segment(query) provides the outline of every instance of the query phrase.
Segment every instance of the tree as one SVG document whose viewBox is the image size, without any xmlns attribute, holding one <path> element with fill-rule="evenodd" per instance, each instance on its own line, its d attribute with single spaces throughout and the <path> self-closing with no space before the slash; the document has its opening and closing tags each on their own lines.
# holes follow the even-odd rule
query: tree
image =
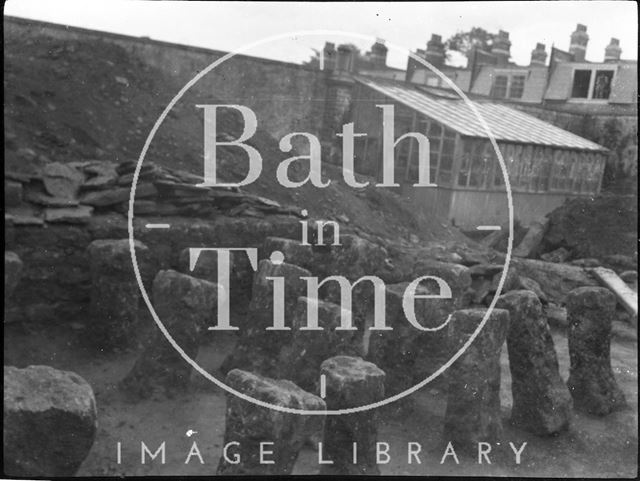
<svg viewBox="0 0 640 481">
<path fill-rule="evenodd" d="M 445 49 L 449 51 L 458 51 L 468 56 L 474 46 L 485 51 L 490 51 L 496 34 L 489 33 L 484 29 L 480 27 L 472 27 L 470 31 L 459 31 L 445 42 Z"/>
</svg>

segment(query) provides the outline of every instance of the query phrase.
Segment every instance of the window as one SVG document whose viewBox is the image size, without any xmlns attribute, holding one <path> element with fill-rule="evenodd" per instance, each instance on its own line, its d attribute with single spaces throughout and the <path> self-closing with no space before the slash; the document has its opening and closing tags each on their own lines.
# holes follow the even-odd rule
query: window
<svg viewBox="0 0 640 481">
<path fill-rule="evenodd" d="M 499 75 L 495 77 L 492 90 L 491 96 L 494 98 L 505 98 L 507 93 L 508 77 L 503 75 Z"/>
<path fill-rule="evenodd" d="M 492 145 L 488 142 L 468 139 L 464 143 L 460 169 L 458 175 L 458 185 L 462 187 L 470 187 L 483 189 L 487 187 L 487 182 L 494 160 L 495 156 Z"/>
<path fill-rule="evenodd" d="M 416 140 L 412 137 L 403 140 L 399 143 L 395 150 L 396 155 L 394 177 L 396 179 L 402 179 L 405 174 L 407 168 L 410 151 L 415 149 L 411 149 L 411 144 Z M 395 126 L 395 137 L 398 138 L 406 133 L 411 132 L 411 119 L 397 119 Z"/>
<path fill-rule="evenodd" d="M 429 140 L 430 150 L 430 181 L 439 185 L 451 185 L 452 179 L 453 162 L 456 136 L 456 132 L 443 126 L 437 122 L 426 119 L 421 119 L 418 123 L 416 131 L 426 134 Z M 418 147 L 417 142 L 415 142 L 406 173 L 406 181 L 413 182 L 418 182 L 419 169 L 417 154 Z"/>
<path fill-rule="evenodd" d="M 572 94 L 570 95 L 574 98 L 588 98 L 590 81 L 591 79 L 591 70 L 576 70 L 574 74 Z"/>
<path fill-rule="evenodd" d="M 516 99 L 521 99 L 524 91 L 525 75 L 516 75 L 511 78 L 511 83 L 509 91 L 509 98 Z"/>
<path fill-rule="evenodd" d="M 435 87 L 439 87 L 440 85 L 440 79 L 437 77 L 428 77 L 426 83 L 427 86 Z"/>
<path fill-rule="evenodd" d="M 614 74 L 614 70 L 575 70 L 573 79 L 573 83 L 571 97 L 575 99 L 600 100 L 605 100 L 609 98 Z"/>
<path fill-rule="evenodd" d="M 613 76 L 613 71 L 600 71 L 602 70 L 596 72 L 592 96 L 593 99 L 608 99 L 610 94 L 611 88 L 611 83 Z"/>
</svg>

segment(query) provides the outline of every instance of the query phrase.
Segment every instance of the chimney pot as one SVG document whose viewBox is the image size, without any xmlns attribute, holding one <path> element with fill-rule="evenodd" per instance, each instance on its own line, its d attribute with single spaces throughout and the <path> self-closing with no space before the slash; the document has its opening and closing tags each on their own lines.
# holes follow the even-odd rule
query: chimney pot
<svg viewBox="0 0 640 481">
<path fill-rule="evenodd" d="M 586 32 L 587 28 L 586 26 L 581 24 L 577 24 L 576 30 L 571 34 L 571 38 L 569 51 L 573 56 L 574 61 L 581 62 L 585 60 L 586 51 L 589 38 L 589 36 Z"/>
<path fill-rule="evenodd" d="M 531 58 L 530 65 L 535 65 L 542 66 L 546 65 L 546 61 L 547 57 L 546 48 L 545 44 L 541 43 L 537 43 L 535 49 L 531 53 Z"/>
<path fill-rule="evenodd" d="M 352 48 L 349 46 L 344 44 L 340 44 L 337 49 L 337 55 L 336 70 L 341 71 L 351 72 L 354 68 L 353 61 L 353 57 L 354 57 Z"/>
<path fill-rule="evenodd" d="M 324 69 L 331 71 L 335 69 L 336 63 L 336 53 L 335 44 L 331 42 L 325 42 L 325 45 L 323 49 L 324 65 Z"/>
<path fill-rule="evenodd" d="M 383 39 L 378 38 L 374 44 L 372 45 L 371 50 L 369 55 L 372 63 L 377 67 L 385 67 L 388 50 Z"/>
<path fill-rule="evenodd" d="M 511 43 L 509 39 L 509 33 L 505 31 L 501 30 L 498 33 L 492 44 L 491 53 L 496 57 L 496 66 L 507 66 L 510 56 L 510 51 Z"/>
<path fill-rule="evenodd" d="M 620 43 L 619 39 L 615 38 L 611 38 L 609 45 L 605 48 L 605 52 L 604 61 L 607 62 L 615 62 L 620 60 L 622 50 L 619 45 Z"/>
<path fill-rule="evenodd" d="M 445 53 L 444 46 L 441 35 L 432 34 L 431 39 L 427 43 L 427 47 L 425 53 L 425 59 L 435 67 L 439 68 L 443 66 L 445 62 Z"/>
</svg>

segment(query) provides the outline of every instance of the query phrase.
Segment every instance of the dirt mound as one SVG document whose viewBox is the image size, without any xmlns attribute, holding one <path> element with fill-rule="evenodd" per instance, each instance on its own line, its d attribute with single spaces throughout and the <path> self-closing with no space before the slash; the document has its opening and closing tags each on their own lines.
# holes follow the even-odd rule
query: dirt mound
<svg viewBox="0 0 640 481">
<path fill-rule="evenodd" d="M 638 221 L 637 198 L 633 196 L 598 196 L 600 197 L 579 198 L 570 200 L 549 214 L 549 226 L 542 243 L 542 252 L 548 252 L 563 247 L 569 250 L 572 259 L 585 258 L 596 258 L 601 259 L 607 256 L 614 255 L 637 256 L 637 237 Z"/>
<path fill-rule="evenodd" d="M 183 85 L 182 81 L 148 65 L 119 46 L 101 40 L 65 41 L 43 36 L 28 38 L 5 38 L 5 170 L 32 172 L 51 162 L 71 162 L 97 159 L 118 162 L 137 159 L 149 132 L 161 112 Z M 394 193 L 373 187 L 356 190 L 345 185 L 337 168 L 328 165 L 323 175 L 334 180 L 329 187 L 321 189 L 308 185 L 295 189 L 284 188 L 278 183 L 275 173 L 278 163 L 293 154 L 280 152 L 277 140 L 264 131 L 258 131 L 250 142 L 262 154 L 264 166 L 260 179 L 245 188 L 247 192 L 271 198 L 281 203 L 307 209 L 312 217 L 337 220 L 350 229 L 389 239 L 415 240 L 412 234 L 426 240 L 465 239 L 460 233 L 439 219 L 431 219 L 416 215 L 415 208 Z M 203 93 L 195 90 L 187 93 L 170 113 L 155 137 L 147 156 L 149 162 L 202 175 L 203 130 L 201 109 L 194 108 L 195 104 L 214 103 L 215 91 L 203 101 Z M 221 153 L 220 176 L 227 180 L 243 178 L 247 162 L 244 154 L 236 148 Z M 220 119 L 218 133 L 238 138 L 242 127 L 234 115 L 225 115 Z M 299 171 L 293 175 L 302 178 L 307 174 Z"/>
</svg>

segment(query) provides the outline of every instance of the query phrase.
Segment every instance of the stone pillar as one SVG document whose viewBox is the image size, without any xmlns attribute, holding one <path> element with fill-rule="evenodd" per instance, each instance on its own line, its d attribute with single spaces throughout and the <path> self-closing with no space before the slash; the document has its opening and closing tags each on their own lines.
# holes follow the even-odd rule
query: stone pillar
<svg viewBox="0 0 640 481">
<path fill-rule="evenodd" d="M 452 293 L 452 299 L 433 299 L 415 300 L 417 319 L 425 327 L 435 328 L 441 325 L 455 310 L 466 308 L 469 302 L 468 292 L 472 284 L 472 273 L 471 269 L 460 264 L 444 262 L 428 259 L 421 259 L 414 268 L 412 278 L 416 279 L 421 276 L 436 276 L 444 280 L 451 289 Z M 412 349 L 417 357 L 414 373 L 421 380 L 432 374 L 449 359 L 446 328 L 431 332 L 419 332 L 410 325 L 415 340 L 412 345 Z M 425 280 L 420 285 L 430 294 L 440 294 L 440 288 L 434 280 Z M 409 326 L 401 309 L 399 315 L 405 325 Z M 393 291 L 393 286 L 389 286 L 389 291 Z M 390 376 L 389 372 L 385 371 Z"/>
<path fill-rule="evenodd" d="M 571 365 L 568 386 L 576 408 L 597 415 L 605 415 L 626 406 L 625 396 L 617 385 L 611 368 L 610 353 L 611 324 L 615 311 L 616 302 L 615 295 L 606 288 L 596 287 L 582 287 L 571 291 L 567 297 L 567 308 L 570 327 L 568 337 Z"/>
<path fill-rule="evenodd" d="M 292 330 L 267 330 L 274 322 L 274 281 L 267 278 L 284 278 L 284 326 L 291 328 L 293 324 L 294 313 L 299 297 L 306 294 L 306 283 L 302 278 L 311 276 L 310 272 L 295 265 L 284 262 L 275 263 L 270 260 L 262 260 L 259 264 L 258 270 L 255 274 L 252 289 L 252 296 L 246 320 L 240 327 L 238 342 L 233 352 L 223 363 L 221 367 L 222 372 L 226 373 L 233 369 L 244 369 L 267 376 L 275 377 L 277 373 L 278 355 L 282 347 L 290 343 L 292 338 Z"/>
<path fill-rule="evenodd" d="M 91 342 L 101 349 L 111 350 L 115 348 L 131 347 L 135 338 L 133 334 L 137 326 L 140 297 L 140 290 L 134 274 L 128 239 L 114 240 L 95 240 L 88 246 L 87 251 L 89 257 L 91 277 L 91 298 L 90 309 L 91 323 L 88 330 Z M 135 241 L 136 256 L 139 261 L 139 267 L 148 265 L 148 248 L 139 241 Z"/>
<path fill-rule="evenodd" d="M 17 254 L 13 252 L 5 251 L 5 255 L 4 294 L 5 305 L 10 296 L 11 296 L 20 279 L 23 268 L 23 263 Z"/>
<path fill-rule="evenodd" d="M 233 251 L 229 257 L 229 294 L 232 307 L 238 306 L 241 310 L 242 306 L 246 306 L 251 296 L 251 286 L 254 273 L 247 259 L 242 259 L 241 254 Z M 185 248 L 180 252 L 178 260 L 178 270 L 188 275 L 216 283 L 218 283 L 218 268 L 217 253 L 213 251 L 201 251 L 193 270 L 190 269 L 190 248 Z"/>
<path fill-rule="evenodd" d="M 30 366 L 24 369 L 4 366 L 3 448 L 4 474 L 21 478 L 42 478 L 74 476 L 92 447 L 97 429 L 97 415 L 94 394 L 90 385 L 76 373 L 57 370 L 48 366 Z"/>
<path fill-rule="evenodd" d="M 280 352 L 278 373 L 280 378 L 289 379 L 302 388 L 311 392 L 317 392 L 322 362 L 331 357 L 339 355 L 362 355 L 363 347 L 355 331 L 347 330 L 335 330 L 341 325 L 341 316 L 345 310 L 336 304 L 300 296 L 293 320 L 293 336 L 290 344 L 284 346 Z M 307 324 L 307 314 L 309 307 L 318 311 L 318 326 L 324 330 L 302 330 Z"/>
<path fill-rule="evenodd" d="M 509 310 L 510 319 L 507 343 L 512 381 L 513 408 L 511 414 L 511 421 L 515 426 L 539 435 L 550 435 L 565 430 L 569 427 L 572 411 L 572 400 L 568 390 L 559 373 L 558 363 L 552 337 L 546 320 L 542 314 L 542 305 L 534 292 L 526 290 L 510 291 L 498 299 L 497 307 Z"/>
<path fill-rule="evenodd" d="M 376 460 L 377 422 L 376 408 L 362 412 L 329 416 L 325 425 L 324 441 L 320 453 L 324 461 L 332 460 L 334 464 L 322 464 L 320 475 L 376 475 L 380 474 Z M 384 399 L 384 383 L 385 373 L 373 364 L 356 357 L 337 356 L 322 362 L 321 373 L 326 378 L 326 397 L 327 409 L 334 410 L 351 408 L 370 404 Z M 353 463 L 353 443 L 357 443 L 357 463 Z"/>
<path fill-rule="evenodd" d="M 224 445 L 228 447 L 221 457 L 217 470 L 217 475 L 290 475 L 300 450 L 310 433 L 323 430 L 324 415 L 305 415 L 281 412 L 270 408 L 259 406 L 229 393 L 227 397 L 226 423 Z M 255 399 L 282 407 L 311 411 L 326 410 L 325 401 L 303 390 L 288 380 L 274 380 L 241 370 L 235 369 L 228 373 L 225 383 L 229 387 Z M 263 454 L 263 463 L 260 462 L 261 449 Z M 265 463 L 273 460 L 272 464 Z"/>
<path fill-rule="evenodd" d="M 170 270 L 162 270 L 156 276 L 153 283 L 153 306 L 160 320 L 180 348 L 192 359 L 197 357 L 201 336 L 206 328 L 215 324 L 218 290 L 217 284 Z M 174 348 L 158 328 L 131 370 L 121 383 L 121 388 L 130 394 L 140 398 L 147 398 L 157 391 L 161 391 L 170 396 L 185 389 L 188 385 L 191 372 L 191 367 Z"/>
<path fill-rule="evenodd" d="M 502 428 L 500 413 L 500 358 L 501 348 L 506 339 L 509 323 L 509 313 L 502 309 L 494 309 L 482 330 L 461 356 L 447 371 L 448 384 L 448 396 L 444 424 L 444 439 L 453 443 L 455 449 L 475 449 L 478 442 L 493 442 L 501 436 Z M 455 312 L 449 325 L 448 334 L 451 354 L 457 352 L 468 340 L 481 322 L 486 312 L 486 309 L 466 309 Z"/>
<path fill-rule="evenodd" d="M 385 308 L 385 323 L 393 330 L 377 331 L 365 331 L 365 341 L 368 337 L 367 360 L 373 362 L 386 373 L 385 384 L 385 392 L 387 396 L 395 395 L 413 386 L 416 379 L 422 380 L 437 370 L 448 358 L 448 351 L 446 347 L 446 328 L 430 332 L 420 331 L 409 323 L 403 309 L 403 297 L 410 282 L 387 285 Z M 414 305 L 416 319 L 423 327 L 435 329 L 446 322 L 449 314 L 455 310 L 455 299 L 425 299 L 415 298 Z M 417 296 L 434 294 L 433 290 L 425 286 L 418 286 L 415 292 Z M 402 403 L 410 399 L 403 399 Z"/>
</svg>

